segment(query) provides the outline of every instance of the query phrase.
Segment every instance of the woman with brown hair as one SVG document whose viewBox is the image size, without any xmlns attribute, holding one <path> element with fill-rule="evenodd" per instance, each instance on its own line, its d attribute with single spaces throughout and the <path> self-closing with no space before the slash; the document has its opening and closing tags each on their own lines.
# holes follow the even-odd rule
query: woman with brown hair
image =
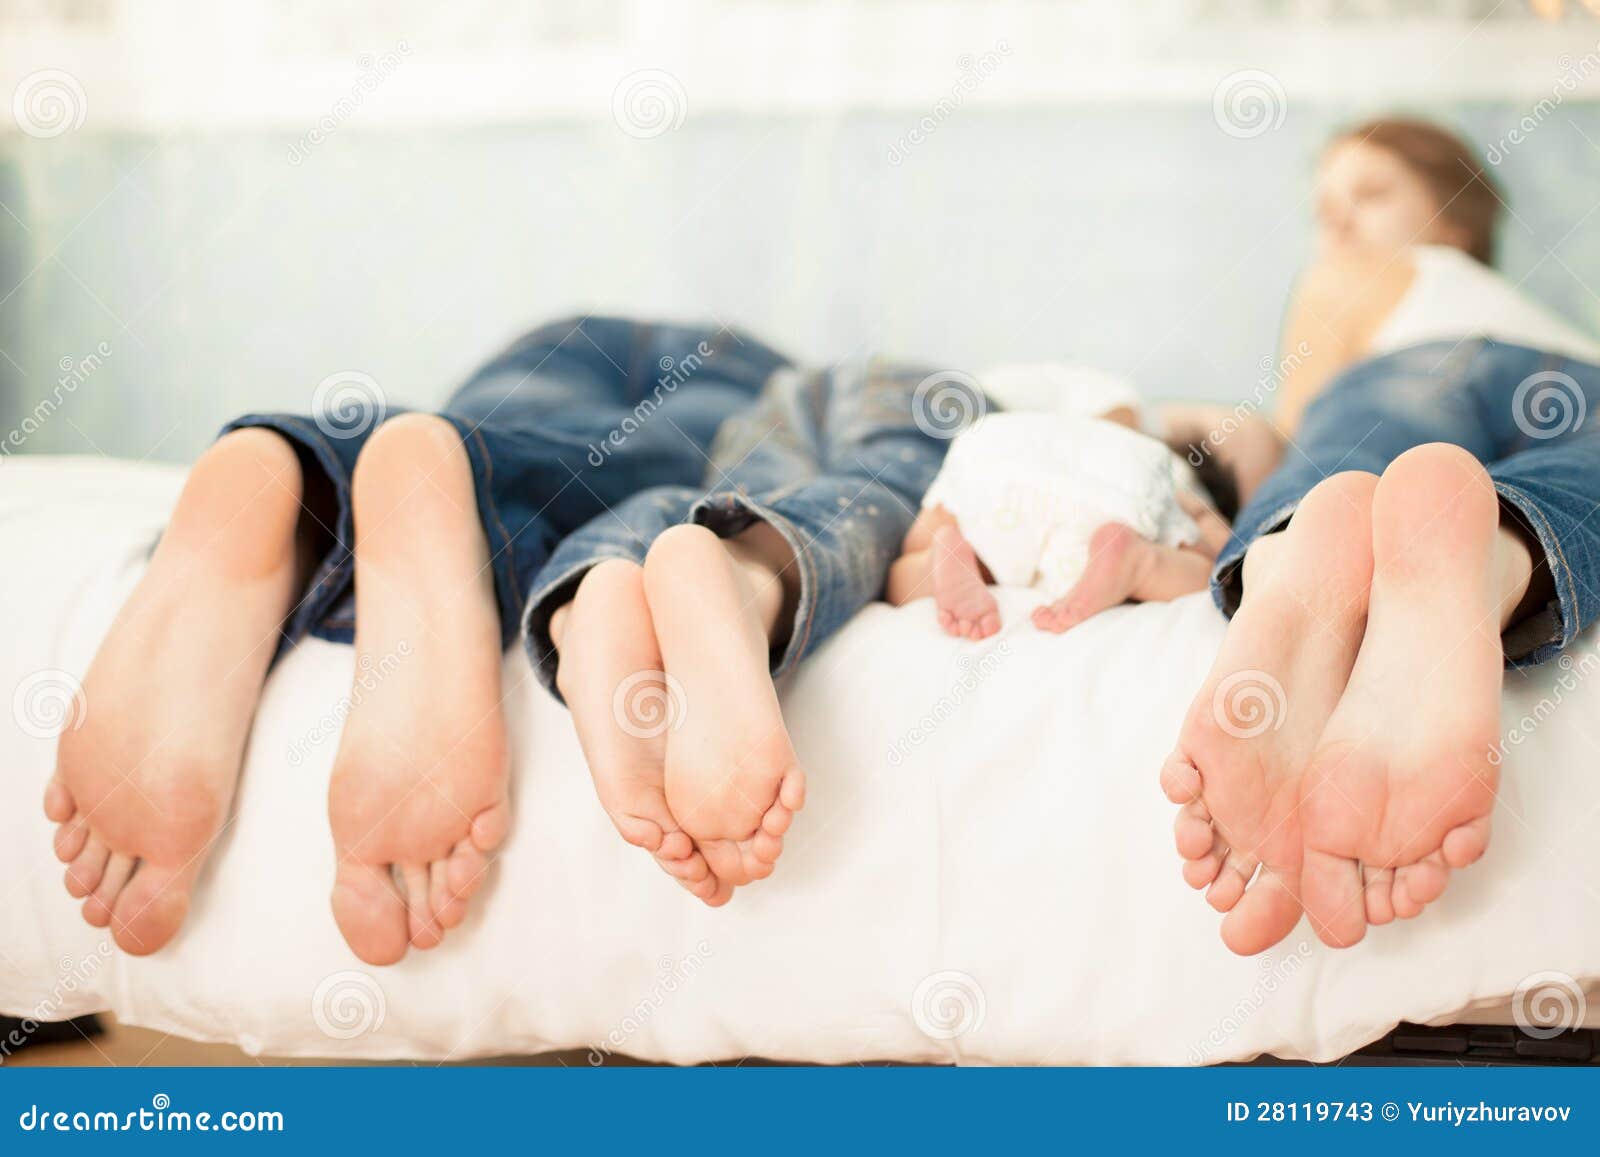
<svg viewBox="0 0 1600 1157">
<path fill-rule="evenodd" d="M 1232 621 L 1215 665 L 1189 711 L 1161 782 L 1180 812 L 1174 832 L 1186 880 L 1223 913 L 1222 939 L 1237 953 L 1258 953 L 1289 934 L 1304 910 L 1324 942 L 1341 947 L 1360 941 L 1368 925 L 1416 915 L 1443 893 L 1450 874 L 1484 854 L 1498 783 L 1500 694 L 1504 668 L 1550 661 L 1600 614 L 1600 422 L 1585 419 L 1600 403 L 1600 344 L 1539 308 L 1491 268 L 1501 195 L 1475 155 L 1453 135 L 1425 122 L 1380 119 L 1337 136 L 1321 158 L 1317 203 L 1318 257 L 1298 282 L 1284 324 L 1285 371 L 1277 418 L 1287 444 L 1282 465 L 1252 492 L 1212 573 L 1212 593 Z"/>
</svg>

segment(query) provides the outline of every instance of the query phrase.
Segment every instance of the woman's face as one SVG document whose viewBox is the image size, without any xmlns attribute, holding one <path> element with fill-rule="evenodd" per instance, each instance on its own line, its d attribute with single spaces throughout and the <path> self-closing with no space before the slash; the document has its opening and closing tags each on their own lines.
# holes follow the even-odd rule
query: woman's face
<svg viewBox="0 0 1600 1157">
<path fill-rule="evenodd" d="M 1414 244 L 1460 244 L 1455 229 L 1439 216 L 1440 206 L 1424 182 L 1397 155 L 1383 148 L 1357 140 L 1338 141 L 1325 153 L 1317 177 L 1316 223 L 1318 248 L 1324 258 L 1357 250 L 1387 256 Z"/>
</svg>

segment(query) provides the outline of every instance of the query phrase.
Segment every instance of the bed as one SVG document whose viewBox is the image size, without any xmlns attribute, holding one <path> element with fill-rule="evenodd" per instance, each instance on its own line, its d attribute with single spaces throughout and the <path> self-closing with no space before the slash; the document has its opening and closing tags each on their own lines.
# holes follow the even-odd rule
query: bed
<svg viewBox="0 0 1600 1157">
<path fill-rule="evenodd" d="M 1117 609 L 1060 638 L 1034 632 L 1019 612 L 1026 595 L 1003 591 L 1009 627 L 985 644 L 948 640 L 934 629 L 930 604 L 869 607 L 783 687 L 785 711 L 810 778 L 810 798 L 775 876 L 716 912 L 700 907 L 614 834 L 595 801 L 569 721 L 514 651 L 505 659 L 514 740 L 516 828 L 468 922 L 439 949 L 386 969 L 362 965 L 340 941 L 326 902 L 333 867 L 323 805 L 335 741 L 306 742 L 348 690 L 350 650 L 312 640 L 289 653 L 270 678 L 252 737 L 235 817 L 210 863 L 185 932 L 163 953 L 137 960 L 113 951 L 64 893 L 39 803 L 54 757 L 51 736 L 20 724 L 20 696 L 48 671 L 80 675 L 151 547 L 183 476 L 171 468 L 96 459 L 14 458 L 0 462 L 0 538 L 5 554 L 0 690 L 14 696 L 0 767 L 0 1014 L 56 1020 L 108 1009 L 123 1021 L 267 1055 L 440 1060 L 576 1049 L 596 1063 L 614 1055 L 683 1063 L 758 1056 L 783 1060 L 1198 1065 L 1260 1056 L 1330 1061 L 1381 1038 L 1398 1023 L 1480 1019 L 1531 1026 L 1535 1036 L 1600 1019 L 1600 773 L 1600 655 L 1588 637 L 1557 664 L 1511 679 L 1505 704 L 1508 750 L 1494 842 L 1483 864 L 1461 875 L 1426 920 L 1377 929 L 1354 951 L 1326 951 L 1305 925 L 1260 958 L 1234 958 L 1217 940 L 1217 916 L 1181 882 L 1156 772 L 1224 629 L 1207 597 Z"/>
</svg>

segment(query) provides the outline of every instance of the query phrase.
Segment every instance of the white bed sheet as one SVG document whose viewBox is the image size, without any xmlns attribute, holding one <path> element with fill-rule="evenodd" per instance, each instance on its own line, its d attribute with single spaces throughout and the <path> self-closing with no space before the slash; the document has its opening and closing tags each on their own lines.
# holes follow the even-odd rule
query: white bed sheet
<svg viewBox="0 0 1600 1157">
<path fill-rule="evenodd" d="M 1204 596 L 1114 611 L 1061 638 L 1034 632 L 1013 609 L 1009 629 L 985 645 L 951 641 L 934 630 L 930 605 L 870 608 L 818 653 L 784 691 L 785 712 L 810 777 L 810 797 L 775 876 L 717 912 L 701 908 L 616 837 L 596 804 L 568 719 L 514 652 L 506 660 L 516 750 L 516 829 L 469 921 L 440 948 L 384 970 L 361 965 L 340 941 L 325 900 L 333 865 L 323 808 L 334 737 L 312 746 L 297 767 L 287 758 L 347 691 L 350 650 L 313 641 L 294 650 L 271 677 L 248 754 L 236 819 L 209 865 L 187 928 L 165 952 L 140 960 L 109 951 L 63 891 L 39 804 L 54 744 L 7 726 L 0 755 L 0 1012 L 64 1016 L 110 1008 L 125 1022 L 274 1055 L 443 1059 L 580 1047 L 684 1063 L 753 1055 L 784 1059 L 1183 1064 L 1259 1055 L 1330 1060 L 1377 1038 L 1399 1020 L 1437 1020 L 1469 1006 L 1502 1003 L 1533 977 L 1542 1006 L 1600 980 L 1600 666 L 1587 639 L 1571 665 L 1511 679 L 1505 720 L 1526 734 L 1508 759 L 1492 850 L 1423 921 L 1377 929 L 1354 951 L 1325 951 L 1305 926 L 1259 959 L 1233 958 L 1216 938 L 1217 917 L 1181 881 L 1156 772 L 1224 625 Z M 77 458 L 0 462 L 2 693 L 45 668 L 81 674 L 159 529 L 182 475 L 170 469 Z"/>
</svg>

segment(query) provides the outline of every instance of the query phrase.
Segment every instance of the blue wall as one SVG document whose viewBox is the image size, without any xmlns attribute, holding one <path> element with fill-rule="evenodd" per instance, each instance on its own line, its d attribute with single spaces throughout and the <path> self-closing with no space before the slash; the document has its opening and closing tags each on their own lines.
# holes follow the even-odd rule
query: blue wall
<svg viewBox="0 0 1600 1157">
<path fill-rule="evenodd" d="M 0 212 L 0 283 L 23 285 L 0 305 L 0 416 L 8 430 L 55 389 L 62 359 L 81 361 L 104 342 L 112 353 L 25 439 L 26 452 L 92 451 L 165 460 L 190 459 L 227 417 L 246 409 L 304 409 L 322 377 L 352 368 L 375 376 L 392 402 L 428 406 L 519 327 L 554 315 L 594 309 L 737 321 L 804 359 L 836 359 L 869 349 L 971 370 L 996 359 L 1075 357 L 1132 373 L 1153 396 L 1227 397 L 1246 394 L 1272 348 L 1283 296 L 1306 251 L 1309 179 L 1319 144 L 1332 128 L 1368 111 L 1294 105 L 1280 128 L 1246 141 L 1222 134 L 1207 107 L 1105 105 L 1022 111 L 963 108 L 896 166 L 886 156 L 916 116 L 881 112 L 826 120 L 692 117 L 677 132 L 641 142 L 606 124 L 390 134 L 344 129 L 295 166 L 288 136 L 66 137 L 0 143 L 0 197 L 22 223 Z M 1593 331 L 1600 331 L 1600 300 L 1578 278 L 1600 284 L 1599 166 L 1600 105 L 1568 103 L 1494 170 L 1510 191 L 1502 264 L 1536 296 Z M 1527 110 L 1509 104 L 1430 109 L 1488 147 Z"/>
</svg>

